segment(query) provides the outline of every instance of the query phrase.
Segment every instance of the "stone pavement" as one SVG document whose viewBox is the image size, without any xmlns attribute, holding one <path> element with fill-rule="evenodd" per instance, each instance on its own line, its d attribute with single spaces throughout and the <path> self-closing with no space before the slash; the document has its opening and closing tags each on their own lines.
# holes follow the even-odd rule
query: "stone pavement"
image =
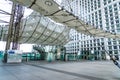
<svg viewBox="0 0 120 80">
<path fill-rule="evenodd" d="M 34 61 L 30 62 L 27 62 L 19 64 L 1 64 L 0 67 L 0 80 L 120 80 L 120 69 L 115 66 L 112 62 L 108 61 L 87 61 L 71 62 L 53 62 L 49 63 L 44 61 Z"/>
</svg>

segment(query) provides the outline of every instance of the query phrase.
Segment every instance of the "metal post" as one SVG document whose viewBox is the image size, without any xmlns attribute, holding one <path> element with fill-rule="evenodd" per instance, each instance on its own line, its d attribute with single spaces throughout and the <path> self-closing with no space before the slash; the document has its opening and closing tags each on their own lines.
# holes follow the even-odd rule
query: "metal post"
<svg viewBox="0 0 120 80">
<path fill-rule="evenodd" d="M 23 13 L 24 11 L 22 6 L 18 4 L 16 4 L 16 12 L 15 17 L 13 31 L 14 29 L 13 38 L 12 43 L 13 41 L 12 49 L 16 50 L 17 48 L 18 50 L 18 42 L 19 38 L 20 34 L 19 36 L 20 26 L 21 28 L 20 23 L 23 16 Z"/>
</svg>

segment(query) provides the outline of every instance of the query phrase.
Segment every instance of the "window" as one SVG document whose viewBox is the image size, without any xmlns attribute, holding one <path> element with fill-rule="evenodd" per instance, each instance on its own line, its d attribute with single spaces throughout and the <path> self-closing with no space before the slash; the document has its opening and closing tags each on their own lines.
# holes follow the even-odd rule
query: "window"
<svg viewBox="0 0 120 80">
<path fill-rule="evenodd" d="M 111 17 L 110 20 L 113 21 L 113 17 Z"/>
<path fill-rule="evenodd" d="M 107 0 L 104 0 L 104 5 L 108 4 L 107 3 Z"/>
<path fill-rule="evenodd" d="M 107 47 L 109 48 L 110 51 L 112 48 L 112 46 Z"/>
<path fill-rule="evenodd" d="M 112 51 L 109 51 L 109 54 L 112 54 Z"/>
<path fill-rule="evenodd" d="M 103 50 L 106 48 L 102 47 L 102 51 Z"/>
<path fill-rule="evenodd" d="M 118 19 L 118 16 L 115 16 L 115 19 Z"/>
<path fill-rule="evenodd" d="M 108 14 L 108 11 L 105 11 L 105 14 Z"/>
<path fill-rule="evenodd" d="M 118 15 L 118 12 L 115 12 L 115 15 Z"/>
<path fill-rule="evenodd" d="M 109 10 L 112 10 L 112 6 L 109 6 Z"/>
<path fill-rule="evenodd" d="M 117 49 L 117 46 L 114 46 L 114 49 Z"/>
<path fill-rule="evenodd" d="M 116 20 L 116 23 L 119 23 L 119 20 Z"/>
<path fill-rule="evenodd" d="M 98 50 L 100 50 L 100 47 L 98 47 Z"/>
<path fill-rule="evenodd" d="M 102 41 L 105 39 L 101 38 L 101 42 Z"/>
<path fill-rule="evenodd" d="M 113 13 L 112 10 L 112 9 L 108 11 L 111 13 Z"/>
<path fill-rule="evenodd" d="M 114 4 L 114 7 L 117 7 L 117 4 Z"/>
<path fill-rule="evenodd" d="M 108 45 L 111 45 L 111 42 L 108 42 Z"/>
<path fill-rule="evenodd" d="M 100 46 L 100 43 L 97 43 L 98 46 Z"/>
<path fill-rule="evenodd" d="M 113 41 L 113 45 L 116 45 L 117 44 L 116 41 Z"/>
<path fill-rule="evenodd" d="M 101 44 L 102 45 L 104 45 L 103 41 Z"/>
<path fill-rule="evenodd" d="M 114 8 L 114 11 L 117 11 L 117 8 Z"/>
<path fill-rule="evenodd" d="M 114 21 L 111 21 L 111 24 L 114 24 Z"/>
<path fill-rule="evenodd" d="M 105 10 L 106 11 L 107 11 L 107 7 L 103 9 Z M 99 11 L 100 11 L 100 10 L 99 9 Z"/>
<path fill-rule="evenodd" d="M 113 17 L 113 14 L 111 12 L 110 17 Z"/>
<path fill-rule="evenodd" d="M 116 29 L 118 30 L 116 31 L 120 33 L 120 29 Z"/>
<path fill-rule="evenodd" d="M 112 0 L 108 0 L 108 3 L 112 2 L 110 1 Z"/>
<path fill-rule="evenodd" d="M 106 27 L 106 30 L 109 30 L 109 27 Z"/>
</svg>

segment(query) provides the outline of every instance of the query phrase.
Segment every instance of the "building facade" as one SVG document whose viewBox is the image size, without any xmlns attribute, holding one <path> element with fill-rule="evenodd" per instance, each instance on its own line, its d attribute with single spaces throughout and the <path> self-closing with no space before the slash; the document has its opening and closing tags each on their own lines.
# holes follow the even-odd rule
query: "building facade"
<svg viewBox="0 0 120 80">
<path fill-rule="evenodd" d="M 62 6 L 66 8 L 66 9 L 70 11 L 81 19 L 83 20 L 90 25 L 93 25 L 94 27 L 102 29 L 108 31 L 120 34 L 120 0 L 63 0 Z M 116 39 L 104 38 L 97 37 L 93 37 L 88 35 L 83 35 L 85 34 L 78 33 L 74 30 L 71 30 L 70 37 L 71 41 L 67 44 L 65 45 L 66 47 L 66 52 L 69 53 L 76 53 L 81 52 L 82 56 L 83 54 L 82 58 L 87 59 L 88 59 L 88 56 L 93 52 L 94 55 L 96 59 L 105 59 L 107 58 L 107 54 L 105 53 L 105 49 L 109 54 L 114 55 L 117 57 L 119 57 L 120 53 L 120 40 Z"/>
</svg>

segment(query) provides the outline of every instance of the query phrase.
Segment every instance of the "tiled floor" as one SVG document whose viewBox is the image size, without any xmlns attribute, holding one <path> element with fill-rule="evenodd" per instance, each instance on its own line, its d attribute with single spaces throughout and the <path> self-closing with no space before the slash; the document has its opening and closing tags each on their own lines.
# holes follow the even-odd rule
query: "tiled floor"
<svg viewBox="0 0 120 80">
<path fill-rule="evenodd" d="M 1 64 L 0 67 L 0 80 L 120 80 L 120 69 L 115 66 L 114 65 L 112 62 L 104 61 L 88 61 L 72 62 L 54 62 L 50 63 L 46 62 L 41 62 L 35 61 L 37 62 L 30 62 L 19 64 Z"/>
</svg>

